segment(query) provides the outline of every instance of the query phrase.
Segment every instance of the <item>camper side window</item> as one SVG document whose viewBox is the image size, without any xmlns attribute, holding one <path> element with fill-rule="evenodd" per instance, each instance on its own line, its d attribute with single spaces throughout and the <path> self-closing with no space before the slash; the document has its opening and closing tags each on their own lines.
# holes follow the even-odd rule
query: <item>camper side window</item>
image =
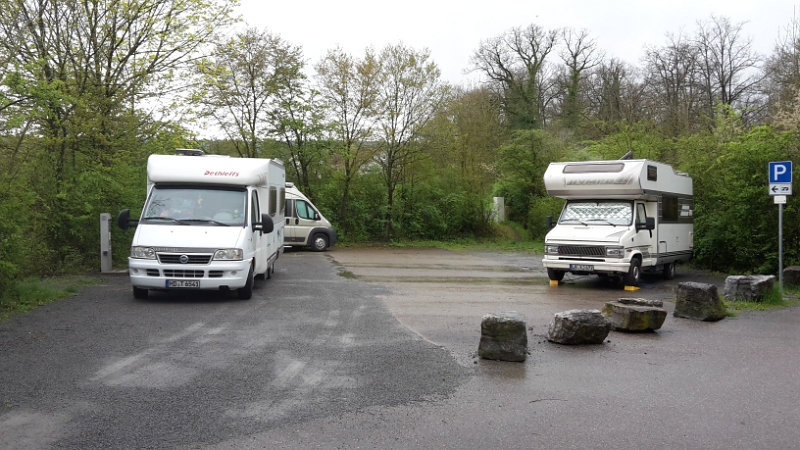
<svg viewBox="0 0 800 450">
<path fill-rule="evenodd" d="M 278 210 L 277 206 L 278 206 L 277 188 L 273 187 L 270 187 L 269 192 L 269 215 L 274 217 Z"/>
<path fill-rule="evenodd" d="M 259 208 L 258 195 L 256 191 L 252 191 L 251 204 L 251 223 L 255 223 L 260 221 L 260 213 Z"/>
<path fill-rule="evenodd" d="M 645 208 L 644 204 L 639 203 L 638 205 L 637 203 L 637 212 L 636 223 L 642 225 L 646 224 L 646 219 L 647 217 Z"/>
</svg>

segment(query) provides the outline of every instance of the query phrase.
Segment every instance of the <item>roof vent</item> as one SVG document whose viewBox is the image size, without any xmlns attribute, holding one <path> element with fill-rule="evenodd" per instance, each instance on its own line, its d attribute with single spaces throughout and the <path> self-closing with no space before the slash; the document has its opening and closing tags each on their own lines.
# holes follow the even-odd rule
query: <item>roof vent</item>
<svg viewBox="0 0 800 450">
<path fill-rule="evenodd" d="M 286 182 L 285 185 L 285 187 L 289 188 L 293 188 L 294 187 L 294 183 L 292 182 Z"/>
<path fill-rule="evenodd" d="M 182 156 L 204 156 L 204 152 L 202 150 L 194 149 L 185 149 L 177 148 L 176 150 L 176 154 Z"/>
</svg>

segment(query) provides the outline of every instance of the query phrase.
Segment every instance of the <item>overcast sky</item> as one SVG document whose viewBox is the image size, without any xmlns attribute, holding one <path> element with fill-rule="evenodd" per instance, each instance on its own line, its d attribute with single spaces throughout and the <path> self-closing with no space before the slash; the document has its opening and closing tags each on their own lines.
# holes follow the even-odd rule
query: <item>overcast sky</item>
<svg viewBox="0 0 800 450">
<path fill-rule="evenodd" d="M 645 45 L 663 46 L 667 32 L 694 32 L 698 20 L 710 19 L 711 14 L 728 17 L 733 23 L 746 22 L 743 33 L 752 38 L 754 49 L 765 54 L 770 53 L 779 37 L 785 35 L 786 28 L 795 13 L 800 14 L 800 2 L 769 0 L 555 0 L 502 0 L 498 1 L 450 0 L 405 0 L 401 2 L 350 0 L 316 0 L 286 1 L 242 0 L 240 12 L 249 25 L 275 33 L 293 45 L 301 46 L 309 65 L 315 64 L 328 50 L 338 45 L 353 56 L 362 56 L 366 47 L 373 46 L 377 51 L 389 44 L 403 43 L 416 49 L 427 47 L 442 72 L 442 78 L 452 83 L 463 83 L 478 79 L 476 75 L 465 75 L 470 56 L 483 40 L 494 37 L 513 27 L 534 23 L 546 29 L 565 27 L 587 29 L 607 56 L 613 56 L 638 66 Z"/>
</svg>

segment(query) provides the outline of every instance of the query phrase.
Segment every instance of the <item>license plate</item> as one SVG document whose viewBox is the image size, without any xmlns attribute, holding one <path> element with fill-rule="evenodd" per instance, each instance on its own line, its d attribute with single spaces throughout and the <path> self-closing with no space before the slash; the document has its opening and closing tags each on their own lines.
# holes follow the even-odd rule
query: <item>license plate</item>
<svg viewBox="0 0 800 450">
<path fill-rule="evenodd" d="M 166 280 L 166 288 L 200 288 L 200 280 Z"/>
<path fill-rule="evenodd" d="M 593 265 L 587 265 L 571 264 L 570 266 L 570 270 L 577 271 L 593 271 L 594 269 Z"/>
</svg>

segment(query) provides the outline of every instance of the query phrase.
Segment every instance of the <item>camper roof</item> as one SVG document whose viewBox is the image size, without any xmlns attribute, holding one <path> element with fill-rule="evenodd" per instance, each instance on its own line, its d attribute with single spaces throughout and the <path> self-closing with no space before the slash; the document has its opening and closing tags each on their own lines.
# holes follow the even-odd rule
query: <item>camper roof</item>
<svg viewBox="0 0 800 450">
<path fill-rule="evenodd" d="M 269 168 L 271 164 L 283 165 L 281 160 L 253 158 L 223 158 L 210 155 L 200 156 L 166 155 L 152 155 L 148 158 L 147 173 L 149 183 L 194 183 L 236 185 L 259 185 L 267 182 Z"/>
<path fill-rule="evenodd" d="M 633 199 L 667 194 L 685 197 L 692 197 L 692 178 L 683 173 L 676 173 L 670 165 L 649 160 L 634 160 L 586 161 L 576 162 L 555 162 L 550 164 L 544 175 L 544 184 L 549 195 L 569 199 L 580 199 L 609 197 Z"/>
</svg>

